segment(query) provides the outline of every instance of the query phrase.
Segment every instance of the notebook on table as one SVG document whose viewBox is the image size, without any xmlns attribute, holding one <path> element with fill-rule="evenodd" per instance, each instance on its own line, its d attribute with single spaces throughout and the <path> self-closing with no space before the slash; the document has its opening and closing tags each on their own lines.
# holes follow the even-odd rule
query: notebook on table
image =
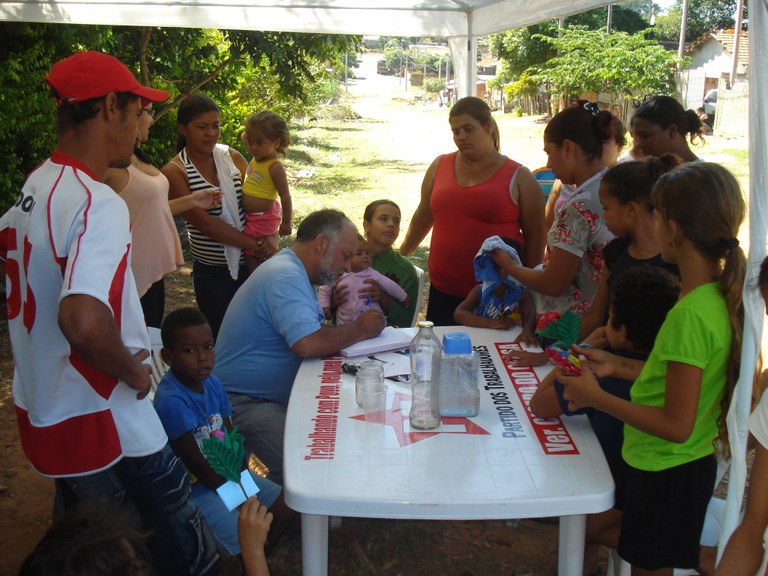
<svg viewBox="0 0 768 576">
<path fill-rule="evenodd" d="M 417 332 L 417 328 L 397 328 L 386 326 L 380 335 L 374 338 L 364 340 L 349 346 L 341 350 L 341 356 L 348 357 L 369 356 L 374 354 L 408 348 L 413 338 Z"/>
</svg>

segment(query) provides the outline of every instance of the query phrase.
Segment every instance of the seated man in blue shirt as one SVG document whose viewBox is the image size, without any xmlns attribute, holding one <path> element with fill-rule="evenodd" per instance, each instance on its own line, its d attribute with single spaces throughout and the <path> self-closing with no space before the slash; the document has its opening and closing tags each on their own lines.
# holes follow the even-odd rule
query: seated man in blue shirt
<svg viewBox="0 0 768 576">
<path fill-rule="evenodd" d="M 257 456 L 270 470 L 269 478 L 282 485 L 283 443 L 286 408 L 295 376 L 303 358 L 328 356 L 353 343 L 379 335 L 385 325 L 385 319 L 379 311 L 366 311 L 353 323 L 342 326 L 327 326 L 323 324 L 324 314 L 316 296 L 315 285 L 333 284 L 339 274 L 345 272 L 357 242 L 357 231 L 354 225 L 342 212 L 335 210 L 321 210 L 308 215 L 299 226 L 295 243 L 259 266 L 235 295 L 226 313 L 216 342 L 217 374 L 228 393 L 234 409 L 234 424 L 246 439 L 246 448 Z"/>
</svg>

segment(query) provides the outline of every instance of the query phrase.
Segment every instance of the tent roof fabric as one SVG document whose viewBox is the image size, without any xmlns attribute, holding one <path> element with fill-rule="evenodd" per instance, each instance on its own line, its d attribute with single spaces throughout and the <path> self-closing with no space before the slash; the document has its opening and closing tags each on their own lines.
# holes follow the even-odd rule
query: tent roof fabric
<svg viewBox="0 0 768 576">
<path fill-rule="evenodd" d="M 471 15 L 471 35 L 483 35 L 532 24 L 551 18 L 566 16 L 608 4 L 605 0 L 505 0 L 123 0 L 13 0 L 0 2 L 0 20 L 30 22 L 191 27 L 318 33 L 448 37 L 468 35 L 468 21 Z"/>
</svg>

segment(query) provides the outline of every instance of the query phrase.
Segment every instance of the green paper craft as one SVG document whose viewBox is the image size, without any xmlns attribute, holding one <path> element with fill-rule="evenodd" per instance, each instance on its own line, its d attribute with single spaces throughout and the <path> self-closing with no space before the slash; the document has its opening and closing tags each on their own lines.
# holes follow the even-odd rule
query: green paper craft
<svg viewBox="0 0 768 576">
<path fill-rule="evenodd" d="M 561 314 L 558 320 L 549 324 L 542 330 L 537 333 L 553 341 L 555 346 L 568 350 L 572 344 L 575 344 L 578 340 L 581 328 L 580 321 L 580 317 L 570 310 L 567 310 Z"/>
<path fill-rule="evenodd" d="M 203 439 L 202 444 L 203 454 L 215 472 L 228 480 L 239 484 L 242 465 L 245 452 L 244 445 L 244 436 L 238 433 L 235 427 L 231 432 L 227 431 L 223 440 L 220 440 L 212 437 Z"/>
</svg>

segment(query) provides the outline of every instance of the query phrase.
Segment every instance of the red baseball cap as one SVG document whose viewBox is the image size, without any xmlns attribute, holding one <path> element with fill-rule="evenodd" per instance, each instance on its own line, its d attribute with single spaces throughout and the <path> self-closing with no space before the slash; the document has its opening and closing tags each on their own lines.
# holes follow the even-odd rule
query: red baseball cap
<svg viewBox="0 0 768 576">
<path fill-rule="evenodd" d="M 127 92 L 135 94 L 150 102 L 164 102 L 169 98 L 168 92 L 143 86 L 138 82 L 128 68 L 117 58 L 100 52 L 87 51 L 77 53 L 54 64 L 48 76 L 44 79 L 58 94 L 57 107 L 73 104 L 104 96 L 112 92 Z"/>
</svg>

